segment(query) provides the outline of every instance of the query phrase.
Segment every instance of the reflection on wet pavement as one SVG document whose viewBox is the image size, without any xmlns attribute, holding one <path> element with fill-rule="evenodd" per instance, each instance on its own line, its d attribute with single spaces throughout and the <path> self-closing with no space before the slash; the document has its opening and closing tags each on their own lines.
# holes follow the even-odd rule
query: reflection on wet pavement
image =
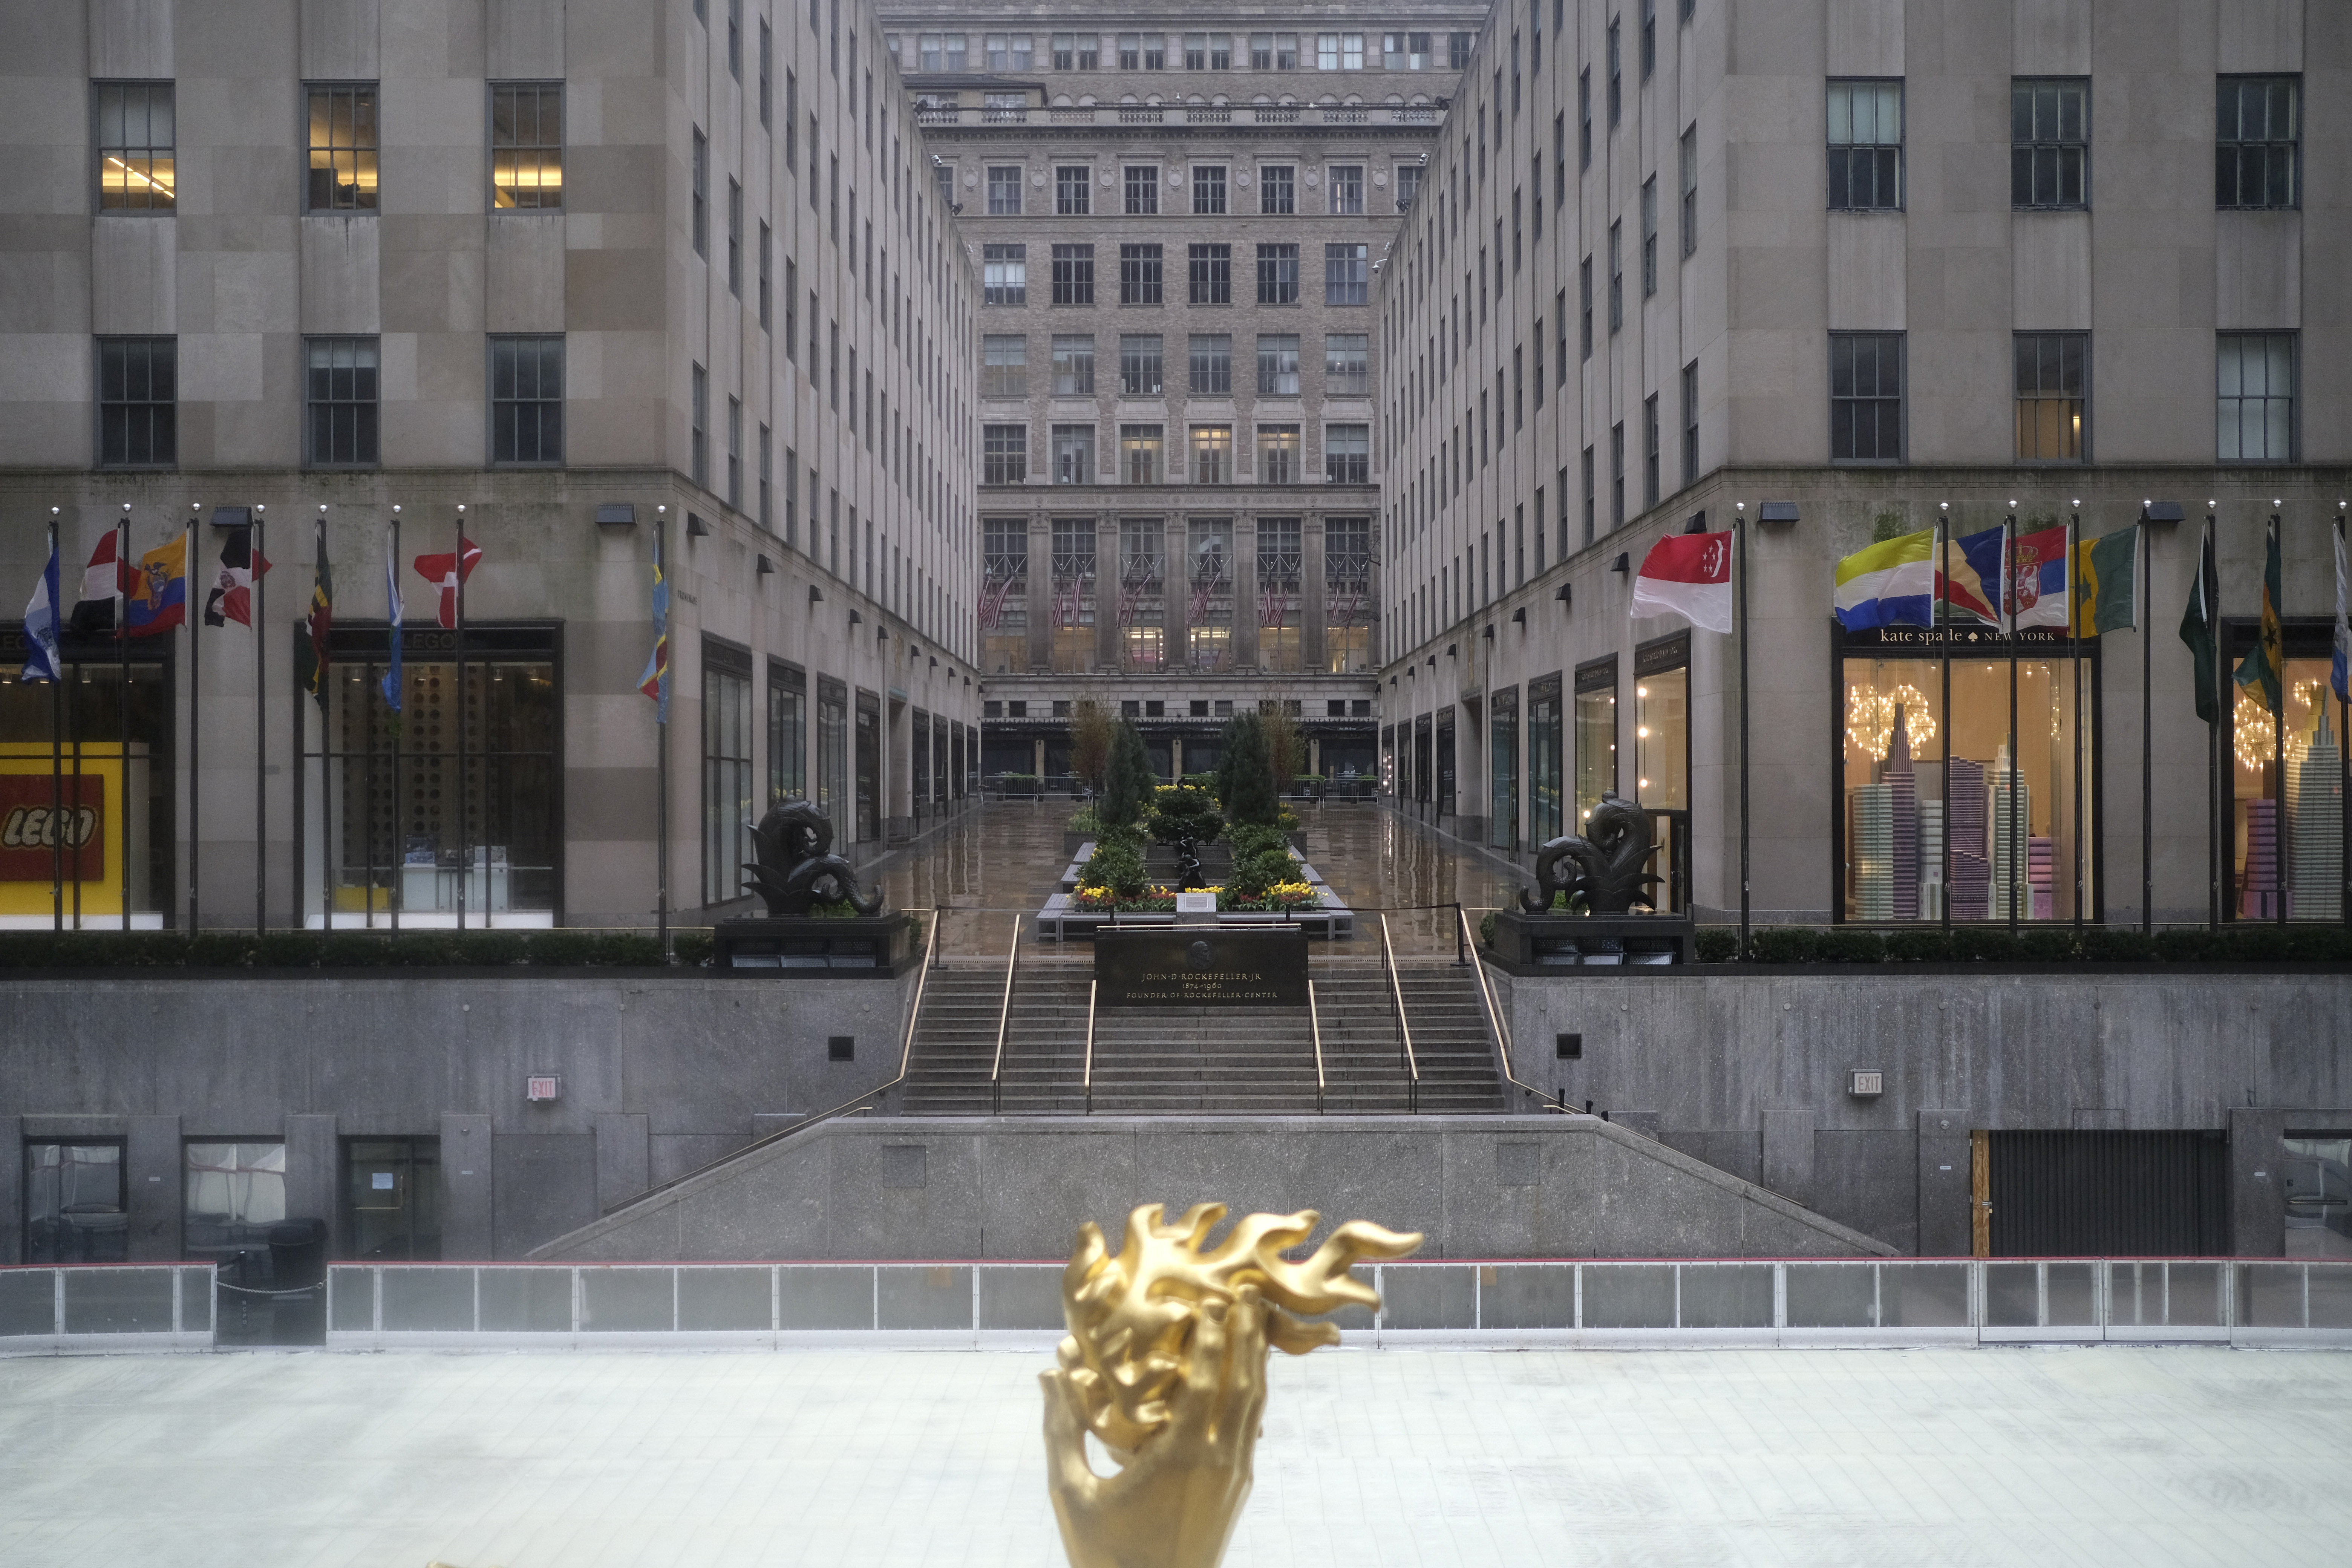
<svg viewBox="0 0 2352 1568">
<path fill-rule="evenodd" d="M 1305 833 L 1305 856 L 1343 901 L 1364 915 L 1355 946 L 1377 943 L 1376 910 L 1389 910 L 1391 940 L 1402 952 L 1454 952 L 1457 900 L 1475 924 L 1485 911 L 1505 906 L 1522 881 L 1496 864 L 1369 803 L 1293 803 Z M 943 909 L 946 954 L 1002 953 L 1011 938 L 1011 915 L 1034 913 L 1055 890 L 1070 858 L 1063 847 L 1066 824 L 1079 804 L 1063 799 L 1039 802 L 981 802 L 933 837 L 881 862 L 877 876 L 892 906 L 911 910 Z"/>
</svg>

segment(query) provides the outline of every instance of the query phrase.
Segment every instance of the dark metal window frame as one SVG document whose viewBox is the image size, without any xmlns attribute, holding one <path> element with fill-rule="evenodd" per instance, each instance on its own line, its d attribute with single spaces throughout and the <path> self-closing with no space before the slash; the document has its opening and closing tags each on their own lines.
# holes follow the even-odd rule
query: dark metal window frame
<svg viewBox="0 0 2352 1568">
<path fill-rule="evenodd" d="M 561 81 L 494 81 L 488 84 L 488 140 L 490 151 L 488 203 L 492 211 L 561 211 L 563 207 L 565 84 Z M 499 153 L 531 153 L 530 164 L 537 175 L 528 202 L 514 195 L 502 209 L 499 203 Z M 512 110 L 520 110 L 522 93 L 533 94 L 530 135 L 527 141 L 519 129 L 509 130 L 501 140 L 501 97 L 509 98 Z M 555 131 L 551 142 L 545 134 L 545 108 L 551 98 L 556 107 Z M 558 176 L 551 188 L 543 177 L 551 166 Z M 507 124 L 519 126 L 519 119 L 510 112 Z M 519 155 L 513 162 L 519 174 L 523 160 Z M 520 181 L 509 182 L 520 190 Z"/>
<path fill-rule="evenodd" d="M 564 334 L 493 334 L 486 342 L 489 412 L 489 463 L 496 468 L 559 468 L 563 466 L 566 358 Z M 544 356 L 552 344 L 556 395 L 528 397 L 499 394 L 500 351 L 518 350 L 524 344 L 537 344 L 542 357 L 535 371 L 543 377 L 548 365 Z M 522 408 L 535 409 L 537 456 L 522 456 Z M 514 456 L 501 456 L 502 408 L 516 409 Z M 547 452 L 547 414 L 551 407 L 553 414 L 552 454 Z M 512 366 L 519 375 L 522 365 L 518 358 Z"/>
<path fill-rule="evenodd" d="M 2291 210 L 2300 208 L 2303 191 L 2301 162 L 2303 108 L 2303 79 L 2300 74 L 2223 75 L 2217 81 L 2216 204 L 2219 210 Z M 2285 136 L 2268 135 L 2253 138 L 2243 137 L 2247 89 L 2284 89 L 2290 123 Z M 2263 200 L 2243 200 L 2249 153 L 2259 149 Z M 2284 200 L 2270 199 L 2273 179 L 2283 163 L 2286 188 Z"/>
<path fill-rule="evenodd" d="M 1825 126 L 1827 152 L 1827 205 L 1832 211 L 1903 211 L 1906 204 L 1906 151 L 1907 141 L 1907 98 L 1904 79 L 1899 78 L 1832 78 L 1827 84 L 1829 125 L 1836 124 L 1835 100 L 1842 89 L 1847 93 L 1848 132 L 1843 141 L 1833 138 Z M 1891 86 L 1895 90 L 1895 102 L 1903 125 L 1895 141 L 1855 141 L 1851 131 L 1852 94 L 1855 88 L 1883 89 Z M 1854 172 L 1864 167 L 1870 172 L 1864 200 L 1854 200 Z"/>
<path fill-rule="evenodd" d="M 171 216 L 176 211 L 176 82 L 167 79 L 102 79 L 92 81 L 90 97 L 92 211 L 100 214 L 136 214 Z M 108 202 L 104 174 L 109 158 L 114 156 L 130 175 L 146 182 L 139 201 L 133 203 L 127 180 L 122 202 Z M 158 201 L 152 173 L 158 153 L 168 154 L 173 173 L 165 196 Z M 132 142 L 129 124 L 135 92 L 146 140 Z M 165 104 L 168 140 L 159 140 L 153 131 L 156 99 Z M 125 127 L 120 137 L 109 137 L 107 128 L 110 116 L 119 116 Z"/>
<path fill-rule="evenodd" d="M 381 342 L 375 335 L 342 334 L 310 336 L 304 338 L 304 460 L 306 468 L 372 468 L 380 464 Z M 345 353 L 348 363 L 331 363 Z M 319 363 L 322 352 L 331 363 Z M 367 363 L 360 363 L 362 350 Z"/>
<path fill-rule="evenodd" d="M 1907 453 L 1907 338 L 1903 331 L 1833 331 L 1829 334 L 1831 437 L 1830 459 L 1832 463 L 1883 466 L 1903 463 Z M 1847 354 L 1848 386 L 1855 385 L 1857 361 L 1853 356 L 1865 341 L 1872 346 L 1874 388 L 1885 368 L 1885 356 L 1890 342 L 1893 346 L 1895 385 L 1892 395 L 1879 390 L 1838 392 L 1840 353 Z M 1839 427 L 1842 405 L 1848 411 L 1848 437 L 1858 436 L 1860 426 L 1853 422 L 1864 403 L 1873 405 L 1873 437 L 1869 455 L 1857 455 L 1858 440 L 1849 440 L 1847 452 L 1840 453 Z M 1894 453 L 1884 452 L 1885 405 L 1894 404 Z"/>
<path fill-rule="evenodd" d="M 2011 160 L 2012 207 L 2019 210 L 2084 210 L 2090 206 L 2090 79 L 2086 77 L 2018 77 L 2011 83 L 2012 155 Z"/>
<path fill-rule="evenodd" d="M 176 337 L 170 335 L 107 335 L 93 340 L 98 396 L 93 401 L 96 466 L 102 469 L 170 469 L 177 466 L 176 433 L 177 391 Z M 127 395 L 134 349 L 140 352 L 149 396 L 107 396 L 110 387 L 120 386 Z M 156 349 L 164 348 L 170 397 L 154 396 Z M 133 457 L 132 427 L 142 420 L 145 425 L 144 457 Z M 169 446 L 168 454 L 158 454 L 158 446 Z M 115 442 L 119 416 L 121 442 Z M 110 366 L 110 353 L 120 364 Z"/>
<path fill-rule="evenodd" d="M 362 184 L 359 176 L 362 169 L 380 177 L 379 85 L 373 81 L 309 81 L 304 84 L 305 131 L 308 157 L 303 177 L 305 213 L 372 212 L 379 209 L 379 186 Z M 347 124 L 339 126 L 334 111 L 339 100 L 351 106 Z M 319 107 L 326 102 L 326 140 L 321 142 Z M 347 187 L 340 178 L 347 167 L 352 178 Z M 318 161 L 323 153 L 329 162 L 322 169 Z"/>
<path fill-rule="evenodd" d="M 2013 375 L 2017 436 L 2016 459 L 2021 464 L 2074 466 L 2090 462 L 2092 447 L 2092 391 L 2091 335 L 2088 331 L 2019 331 L 2013 333 Z M 2079 424 L 2074 455 L 2047 455 L 2025 450 L 2029 406 L 2048 401 L 2078 403 Z M 2075 349 L 2073 390 L 2066 389 L 2066 348 Z M 2051 384 L 2050 350 L 2057 353 L 2056 386 Z M 2029 375 L 2028 350 L 2032 355 Z"/>
</svg>

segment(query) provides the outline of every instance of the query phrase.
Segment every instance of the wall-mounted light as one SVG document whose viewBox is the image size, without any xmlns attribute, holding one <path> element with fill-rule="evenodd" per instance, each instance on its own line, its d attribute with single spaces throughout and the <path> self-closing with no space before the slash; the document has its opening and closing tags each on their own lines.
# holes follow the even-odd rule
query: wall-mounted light
<svg viewBox="0 0 2352 1568">
<path fill-rule="evenodd" d="M 1495 637 L 1495 627 L 1490 624 L 1482 628 L 1480 636 L 1484 640 L 1493 640 Z"/>
<path fill-rule="evenodd" d="M 1564 610 L 1572 610 L 1572 584 L 1563 582 L 1556 591 L 1555 599 L 1562 605 Z"/>
<path fill-rule="evenodd" d="M 634 526 L 636 520 L 635 504 L 631 502 L 598 503 L 594 510 L 594 522 L 599 525 Z"/>
<path fill-rule="evenodd" d="M 819 587 L 814 584 L 810 584 L 808 590 L 808 603 L 813 605 L 824 602 L 824 596 Z"/>
<path fill-rule="evenodd" d="M 1759 508 L 1759 522 L 1769 525 L 1796 524 L 1800 520 L 1798 504 L 1792 501 L 1764 501 Z"/>
<path fill-rule="evenodd" d="M 689 510 L 687 517 L 688 526 L 687 531 L 689 538 L 707 537 L 710 531 L 709 524 L 696 512 Z"/>
<path fill-rule="evenodd" d="M 1445 656 L 1450 658 L 1458 658 L 1458 644 L 1449 643 L 1445 650 Z M 1434 662 L 1433 658 L 1432 663 L 1433 668 Z"/>
<path fill-rule="evenodd" d="M 1612 573 L 1622 574 L 1630 573 L 1630 552 L 1620 552 L 1613 560 L 1609 569 Z"/>
<path fill-rule="evenodd" d="M 773 574 L 777 569 L 773 562 L 764 552 L 756 556 L 756 574 L 761 576 Z"/>
<path fill-rule="evenodd" d="M 853 607 L 848 614 L 848 624 L 853 626 L 863 624 L 862 613 Z"/>
<path fill-rule="evenodd" d="M 1513 623 L 1524 629 L 1527 618 L 1527 614 L 1525 606 L 1515 607 L 1511 619 Z"/>
<path fill-rule="evenodd" d="M 2147 500 L 2143 502 L 2141 521 L 2151 523 L 2178 523 L 2184 521 L 2185 511 L 2181 502 Z"/>
<path fill-rule="evenodd" d="M 1707 531 L 1707 514 L 1703 509 L 1689 518 L 1683 531 L 1685 534 L 1700 534 Z"/>
</svg>

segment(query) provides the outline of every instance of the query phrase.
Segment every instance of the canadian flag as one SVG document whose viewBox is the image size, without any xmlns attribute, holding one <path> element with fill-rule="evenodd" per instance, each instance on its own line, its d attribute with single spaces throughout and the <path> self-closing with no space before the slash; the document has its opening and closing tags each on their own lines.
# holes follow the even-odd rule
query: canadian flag
<svg viewBox="0 0 2352 1568">
<path fill-rule="evenodd" d="M 445 629 L 456 629 L 457 591 L 461 580 L 469 579 L 481 556 L 480 548 L 461 536 L 460 546 L 463 557 L 462 579 L 457 555 L 449 552 L 419 555 L 414 561 L 415 569 L 429 583 L 438 588 L 438 623 Z"/>
<path fill-rule="evenodd" d="M 1730 571 L 1732 535 L 1726 531 L 1666 536 L 1657 541 L 1644 558 L 1635 581 L 1630 614 L 1635 618 L 1665 615 L 1678 615 L 1698 628 L 1727 634 L 1734 629 Z"/>
</svg>

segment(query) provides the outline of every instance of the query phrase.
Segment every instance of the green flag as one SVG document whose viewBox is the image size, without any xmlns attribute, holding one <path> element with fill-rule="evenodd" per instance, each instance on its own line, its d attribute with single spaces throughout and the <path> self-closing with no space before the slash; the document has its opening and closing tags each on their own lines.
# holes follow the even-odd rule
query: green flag
<svg viewBox="0 0 2352 1568">
<path fill-rule="evenodd" d="M 2179 637 L 2191 649 L 2194 672 L 2195 710 L 2200 719 L 2210 724 L 2219 721 L 2220 710 L 2214 626 L 2218 595 L 2218 574 L 2213 537 L 2208 525 L 2197 574 L 2179 628 Z"/>
<path fill-rule="evenodd" d="M 2282 566 L 2279 519 L 2274 515 L 2268 525 L 2259 637 L 2255 646 L 2238 666 L 2233 678 L 2239 686 L 2257 689 L 2263 707 L 2275 716 L 2283 713 L 2283 629 L 2280 613 Z"/>
<path fill-rule="evenodd" d="M 2094 637 L 2109 631 L 2136 629 L 2137 624 L 2136 572 L 2140 524 L 2076 544 L 2074 636 Z"/>
<path fill-rule="evenodd" d="M 304 689 L 312 695 L 323 710 L 327 704 L 327 674 L 331 660 L 330 643 L 332 616 L 332 582 L 324 534 L 325 529 L 322 521 L 318 530 L 314 585 L 307 618 L 308 637 L 297 647 L 298 668 Z"/>
</svg>

